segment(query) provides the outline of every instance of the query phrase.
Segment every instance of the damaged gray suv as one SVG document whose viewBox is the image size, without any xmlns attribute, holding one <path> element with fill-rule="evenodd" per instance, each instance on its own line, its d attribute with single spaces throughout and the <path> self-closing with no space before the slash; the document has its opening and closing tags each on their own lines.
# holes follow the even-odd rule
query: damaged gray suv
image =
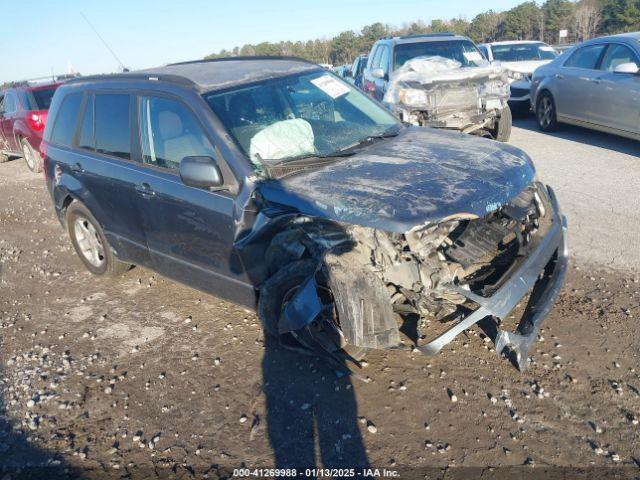
<svg viewBox="0 0 640 480">
<path fill-rule="evenodd" d="M 146 71 L 76 79 L 66 83 L 55 94 L 41 149 L 47 183 L 57 214 L 82 262 L 94 274 L 119 274 L 138 263 L 168 277 L 257 310 L 267 332 L 287 346 L 333 360 L 358 359 L 367 348 L 417 348 L 426 354 L 435 354 L 460 333 L 484 319 L 494 321 L 498 353 L 508 348 L 521 369 L 527 365 L 528 349 L 561 286 L 566 266 L 565 225 L 552 190 L 537 180 L 531 160 L 523 151 L 497 142 L 458 133 L 403 125 L 375 101 L 319 66 L 296 58 L 251 57 L 177 64 Z M 525 297 L 528 303 L 517 326 L 506 327 L 509 314 Z"/>
</svg>

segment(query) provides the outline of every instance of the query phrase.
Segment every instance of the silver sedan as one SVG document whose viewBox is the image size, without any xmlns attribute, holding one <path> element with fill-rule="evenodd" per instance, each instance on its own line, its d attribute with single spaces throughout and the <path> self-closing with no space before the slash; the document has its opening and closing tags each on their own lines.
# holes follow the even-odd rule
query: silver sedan
<svg viewBox="0 0 640 480">
<path fill-rule="evenodd" d="M 531 102 L 536 115 L 538 125 L 544 131 L 551 131 L 557 128 L 558 123 L 567 123 L 640 140 L 640 32 L 604 37 L 587 41 L 572 48 L 550 63 L 537 69 L 532 79 Z"/>
</svg>

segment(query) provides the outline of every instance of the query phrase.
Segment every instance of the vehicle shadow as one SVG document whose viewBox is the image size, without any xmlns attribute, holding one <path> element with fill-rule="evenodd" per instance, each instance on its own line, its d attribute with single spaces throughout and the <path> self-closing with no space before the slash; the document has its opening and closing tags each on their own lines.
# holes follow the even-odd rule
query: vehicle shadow
<svg viewBox="0 0 640 480">
<path fill-rule="evenodd" d="M 14 428 L 13 424 L 8 419 L 6 413 L 4 393 L 2 385 L 0 385 L 0 478 L 35 480 L 46 478 L 54 480 L 63 479 L 75 479 L 82 478 L 81 473 L 69 467 L 62 459 L 62 455 L 57 455 L 53 452 L 49 452 L 41 449 L 29 442 L 26 435 Z M 4 373 L 0 369 L 0 379 Z"/>
<path fill-rule="evenodd" d="M 570 125 L 561 124 L 556 132 L 542 133 L 538 127 L 532 112 L 530 115 L 514 116 L 513 122 L 513 126 L 522 129 L 539 132 L 544 135 L 549 135 L 553 137 L 611 150 L 620 153 L 637 156 L 640 155 L 640 142 L 597 131 Z"/>
<path fill-rule="evenodd" d="M 276 339 L 266 335 L 262 367 L 266 400 L 266 418 L 268 438 L 274 453 L 276 468 L 296 468 L 299 474 L 307 468 L 368 468 L 369 464 L 364 444 L 357 422 L 357 405 L 350 377 L 346 375 L 338 376 L 335 371 L 319 358 L 304 355 L 283 348 Z M 319 451 L 319 459 L 316 454 L 316 447 Z"/>
</svg>

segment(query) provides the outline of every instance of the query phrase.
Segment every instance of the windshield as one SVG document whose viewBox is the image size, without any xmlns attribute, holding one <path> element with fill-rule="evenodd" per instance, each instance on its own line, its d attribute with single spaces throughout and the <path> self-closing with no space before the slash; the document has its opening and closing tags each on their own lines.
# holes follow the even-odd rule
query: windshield
<svg viewBox="0 0 640 480">
<path fill-rule="evenodd" d="M 546 60 L 553 60 L 559 55 L 553 48 L 543 43 L 526 43 L 527 44 L 492 45 L 492 51 L 494 60 L 505 62 L 531 61 Z"/>
<path fill-rule="evenodd" d="M 423 57 L 438 56 L 459 62 L 464 67 L 469 67 L 478 66 L 485 61 L 482 55 L 474 43 L 468 40 L 451 40 L 447 41 L 439 41 L 401 44 L 397 44 L 394 49 L 394 71 L 401 67 L 408 61 L 417 57 Z"/>
<path fill-rule="evenodd" d="M 372 138 L 387 134 L 392 130 L 400 128 L 400 124 L 392 115 L 349 84 L 324 71 L 318 71 L 267 80 L 248 86 L 217 93 L 213 92 L 205 95 L 206 101 L 224 124 L 237 143 L 260 172 L 262 167 L 308 157 L 327 157 L 340 154 L 346 150 Z"/>
</svg>

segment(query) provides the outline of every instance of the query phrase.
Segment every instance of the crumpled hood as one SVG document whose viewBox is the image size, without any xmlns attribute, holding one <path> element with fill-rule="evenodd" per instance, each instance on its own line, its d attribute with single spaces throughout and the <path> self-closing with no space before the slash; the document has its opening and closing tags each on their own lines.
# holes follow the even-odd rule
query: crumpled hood
<svg viewBox="0 0 640 480">
<path fill-rule="evenodd" d="M 502 66 L 509 70 L 527 75 L 533 74 L 534 71 L 539 67 L 548 64 L 553 60 L 539 60 L 537 61 L 531 61 L 509 62 L 501 62 Z"/>
<path fill-rule="evenodd" d="M 515 147 L 461 133 L 417 127 L 407 127 L 396 137 L 378 141 L 361 152 L 319 169 L 305 172 L 277 180 L 264 180 L 258 187 L 266 202 L 309 215 L 403 234 L 416 226 L 436 222 L 453 214 L 465 213 L 483 216 L 495 210 L 518 194 L 534 179 L 535 171 L 530 158 L 523 152 Z"/>
</svg>

